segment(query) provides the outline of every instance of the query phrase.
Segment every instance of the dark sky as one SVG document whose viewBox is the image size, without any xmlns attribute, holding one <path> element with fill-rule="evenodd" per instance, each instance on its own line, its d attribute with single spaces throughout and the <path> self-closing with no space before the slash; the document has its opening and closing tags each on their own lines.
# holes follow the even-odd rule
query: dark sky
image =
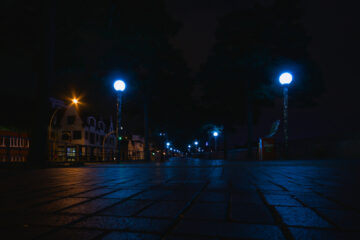
<svg viewBox="0 0 360 240">
<path fill-rule="evenodd" d="M 304 19 L 305 26 L 312 40 L 308 50 L 320 68 L 325 82 L 326 93 L 319 98 L 317 107 L 310 109 L 290 109 L 290 121 L 293 117 L 293 125 L 291 130 L 299 136 L 306 132 L 311 135 L 329 135 L 359 131 L 360 114 L 359 107 L 359 76 L 358 78 L 360 32 L 359 28 L 360 16 L 357 1 L 315 0 L 304 0 Z M 211 50 L 214 40 L 217 18 L 229 12 L 235 8 L 247 8 L 252 6 L 253 1 L 198 0 L 194 1 L 180 0 L 167 0 L 168 8 L 172 15 L 183 24 L 183 27 L 173 40 L 174 45 L 182 49 L 190 67 L 197 72 L 200 64 L 204 63 Z M 277 119 L 281 113 L 281 103 L 276 108 L 265 111 L 263 115 L 263 127 L 258 132 L 268 131 L 266 125 L 271 125 L 271 121 Z M 311 129 L 311 131 L 304 131 L 304 129 Z"/>
<path fill-rule="evenodd" d="M 360 50 L 359 43 L 360 30 L 359 25 L 360 20 L 359 7 L 355 0 L 303 0 L 304 10 L 304 21 L 307 32 L 313 38 L 308 50 L 321 70 L 325 84 L 326 92 L 318 101 L 318 106 L 310 109 L 297 109 L 290 107 L 290 133 L 299 136 L 304 133 L 308 134 L 319 135 L 335 134 L 339 132 L 359 132 L 360 113 L 359 102 L 359 79 L 358 75 Z M 181 49 L 190 67 L 196 73 L 199 69 L 200 64 L 204 63 L 214 43 L 214 35 L 218 17 L 228 13 L 234 9 L 251 7 L 254 1 L 244 0 L 166 0 L 170 14 L 183 24 L 182 28 L 172 41 L 175 46 Z M 281 118 L 281 103 L 279 98 L 279 104 L 271 109 L 266 109 L 256 131 L 261 135 L 269 130 L 272 121 Z M 35 85 L 31 82 L 26 80 L 21 89 L 26 93 Z M 9 86 L 18 87 L 16 81 L 12 81 Z M 0 94 L 6 93 L 6 88 L 0 88 Z M 21 73 L 13 73 L 18 78 L 22 78 Z M 25 72 L 26 77 L 31 72 Z M 293 80 L 296 81 L 296 75 Z"/>
</svg>

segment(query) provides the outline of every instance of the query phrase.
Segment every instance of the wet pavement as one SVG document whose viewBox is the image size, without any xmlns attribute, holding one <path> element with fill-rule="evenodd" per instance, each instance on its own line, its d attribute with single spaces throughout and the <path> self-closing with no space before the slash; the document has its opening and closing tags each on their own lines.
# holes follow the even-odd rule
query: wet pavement
<svg viewBox="0 0 360 240">
<path fill-rule="evenodd" d="M 163 163 L 145 163 L 106 165 L 100 164 L 74 168 L 57 168 L 33 170 L 10 170 L 0 169 L 0 239 L 173 239 L 360 239 L 360 210 L 359 165 L 354 162 L 328 161 L 286 161 L 264 162 L 228 162 L 219 160 L 173 159 Z"/>
</svg>

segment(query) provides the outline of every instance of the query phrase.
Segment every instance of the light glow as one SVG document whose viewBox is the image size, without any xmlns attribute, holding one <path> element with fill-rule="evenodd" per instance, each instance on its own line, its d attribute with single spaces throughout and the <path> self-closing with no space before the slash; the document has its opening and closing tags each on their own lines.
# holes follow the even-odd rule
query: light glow
<svg viewBox="0 0 360 240">
<path fill-rule="evenodd" d="M 279 78 L 279 82 L 283 85 L 287 85 L 291 83 L 292 82 L 292 78 L 293 78 L 292 74 L 288 72 L 284 72 L 286 73 L 282 73 Z"/>
<path fill-rule="evenodd" d="M 77 104 L 78 104 L 79 100 L 78 102 L 78 99 L 74 98 L 72 99 L 72 103 Z"/>
<path fill-rule="evenodd" d="M 114 83 L 114 89 L 117 91 L 121 91 L 121 92 L 125 90 L 126 86 L 125 82 L 121 80 L 116 80 Z"/>
</svg>

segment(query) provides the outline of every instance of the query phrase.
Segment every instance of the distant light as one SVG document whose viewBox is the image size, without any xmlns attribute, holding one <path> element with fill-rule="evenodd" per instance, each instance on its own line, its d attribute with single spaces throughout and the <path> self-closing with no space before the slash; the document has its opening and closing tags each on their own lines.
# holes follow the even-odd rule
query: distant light
<svg viewBox="0 0 360 240">
<path fill-rule="evenodd" d="M 155 154 L 153 151 L 152 155 L 154 156 Z"/>
<path fill-rule="evenodd" d="M 168 142 L 167 141 L 166 146 L 170 146 L 170 142 Z"/>
<path fill-rule="evenodd" d="M 198 145 L 198 141 L 195 141 L 194 144 L 197 145 Z"/>
<path fill-rule="evenodd" d="M 74 104 L 78 104 L 79 101 L 77 100 L 79 99 L 73 98 L 72 101 Z"/>
<path fill-rule="evenodd" d="M 174 148 L 170 148 L 171 152 L 173 149 Z"/>
<path fill-rule="evenodd" d="M 124 81 L 120 80 L 116 80 L 114 83 L 114 89 L 117 91 L 124 91 L 126 87 L 126 85 Z"/>
<path fill-rule="evenodd" d="M 220 134 L 216 131 L 214 131 L 213 134 L 214 137 L 216 137 Z"/>
<path fill-rule="evenodd" d="M 191 148 L 191 145 L 188 145 L 188 148 Z"/>
<path fill-rule="evenodd" d="M 205 144 L 207 147 L 209 145 L 207 141 Z"/>
<path fill-rule="evenodd" d="M 279 78 L 279 82 L 283 85 L 286 85 L 291 83 L 292 82 L 292 78 L 293 78 L 292 74 L 288 72 L 284 72 L 286 73 L 282 73 Z"/>
<path fill-rule="evenodd" d="M 117 140 L 120 140 L 121 142 L 122 138 L 121 136 L 117 138 L 119 139 Z"/>
</svg>

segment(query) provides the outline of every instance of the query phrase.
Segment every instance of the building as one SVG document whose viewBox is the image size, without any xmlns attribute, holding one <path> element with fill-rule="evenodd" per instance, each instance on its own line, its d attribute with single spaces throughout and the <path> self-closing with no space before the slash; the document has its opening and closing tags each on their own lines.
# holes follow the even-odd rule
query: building
<svg viewBox="0 0 360 240">
<path fill-rule="evenodd" d="M 71 105 L 57 112 L 52 121 L 50 129 L 50 142 L 52 142 L 51 152 L 53 160 L 72 160 L 81 159 L 91 161 L 114 160 L 116 144 L 115 129 L 112 118 L 105 119 L 101 117 L 95 117 L 94 115 L 84 114 L 80 115 L 76 105 Z"/>
<path fill-rule="evenodd" d="M 102 117 L 97 117 L 94 115 L 81 112 L 80 114 L 76 105 L 69 105 L 67 107 L 55 110 L 53 114 L 53 119 L 49 128 L 50 148 L 50 152 L 53 160 L 58 161 L 70 161 L 74 160 L 95 161 L 107 161 L 116 160 L 116 127 L 112 116 L 106 119 Z M 122 138 L 120 142 L 121 146 L 120 156 L 120 160 L 140 160 L 144 159 L 144 138 L 138 135 L 133 135 L 124 130 Z"/>
<path fill-rule="evenodd" d="M 138 135 L 132 135 L 131 138 L 128 143 L 128 151 L 129 159 L 132 160 L 143 160 L 144 158 L 144 139 L 142 136 Z"/>
</svg>

